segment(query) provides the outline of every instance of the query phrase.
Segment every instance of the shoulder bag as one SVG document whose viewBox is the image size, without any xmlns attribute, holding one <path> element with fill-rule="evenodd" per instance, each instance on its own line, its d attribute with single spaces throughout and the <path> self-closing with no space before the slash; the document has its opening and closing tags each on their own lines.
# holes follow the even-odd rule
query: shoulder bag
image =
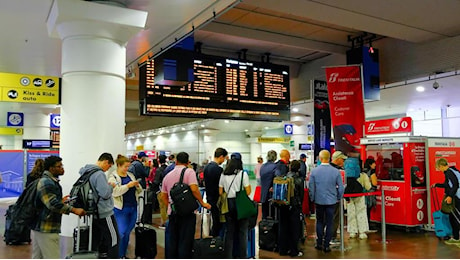
<svg viewBox="0 0 460 260">
<path fill-rule="evenodd" d="M 236 192 L 236 198 L 235 200 L 237 212 L 237 218 L 238 220 L 248 218 L 257 214 L 257 208 L 248 196 L 243 186 L 243 174 L 244 174 L 241 170 L 241 178 L 240 191 Z"/>
</svg>

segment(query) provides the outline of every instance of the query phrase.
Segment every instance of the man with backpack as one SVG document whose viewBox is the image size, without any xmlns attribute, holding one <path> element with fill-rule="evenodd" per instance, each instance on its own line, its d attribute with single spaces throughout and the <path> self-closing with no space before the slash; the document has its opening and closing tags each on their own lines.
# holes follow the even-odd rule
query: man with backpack
<svg viewBox="0 0 460 260">
<path fill-rule="evenodd" d="M 146 187 L 146 182 L 145 178 L 149 177 L 150 172 L 150 168 L 148 162 L 148 157 L 145 152 L 140 151 L 137 155 L 137 160 L 134 160 L 131 164 L 128 169 L 128 173 L 129 172 L 133 173 L 135 177 L 139 180 L 139 182 L 143 189 L 147 188 Z"/>
<path fill-rule="evenodd" d="M 60 258 L 60 252 L 59 235 L 61 227 L 61 222 L 62 214 L 67 214 L 72 213 L 81 216 L 86 214 L 85 210 L 81 208 L 76 208 L 64 203 L 68 196 L 63 197 L 61 185 L 59 183 L 59 176 L 64 174 L 64 170 L 61 157 L 56 156 L 50 156 L 45 159 L 44 166 L 45 171 L 37 184 L 36 206 L 39 210 L 38 219 L 33 229 L 32 254 L 33 259 L 52 259 Z"/>
<path fill-rule="evenodd" d="M 93 234 L 92 238 L 93 244 L 93 250 L 99 252 L 99 258 L 109 258 L 113 259 L 119 257 L 118 240 L 119 242 L 118 227 L 115 219 L 113 210 L 114 206 L 113 196 L 112 198 L 113 187 L 117 184 L 113 183 L 109 184 L 105 173 L 114 163 L 114 159 L 110 153 L 102 153 L 95 164 L 88 164 L 80 169 L 79 175 L 90 174 L 89 181 L 92 188 L 92 194 L 96 203 L 95 212 L 93 222 Z"/>
<path fill-rule="evenodd" d="M 173 200 L 171 192 L 182 179 L 182 183 L 189 186 L 188 192 L 191 192 L 196 201 L 192 201 L 182 206 L 191 206 L 196 209 L 197 205 L 192 205 L 198 201 L 203 208 L 211 209 L 211 205 L 203 201 L 199 188 L 195 172 L 190 168 L 188 168 L 189 162 L 189 155 L 184 152 L 177 153 L 176 162 L 176 166 L 172 171 L 167 174 L 163 180 L 161 191 L 163 201 L 168 207 L 169 222 L 167 230 L 169 235 L 165 242 L 167 245 L 167 258 L 175 259 L 179 258 L 184 259 L 192 258 L 192 252 L 194 240 L 196 221 L 196 217 L 193 210 L 188 213 L 181 212 L 178 205 L 173 205 L 175 209 L 173 210 L 172 206 Z"/>
</svg>

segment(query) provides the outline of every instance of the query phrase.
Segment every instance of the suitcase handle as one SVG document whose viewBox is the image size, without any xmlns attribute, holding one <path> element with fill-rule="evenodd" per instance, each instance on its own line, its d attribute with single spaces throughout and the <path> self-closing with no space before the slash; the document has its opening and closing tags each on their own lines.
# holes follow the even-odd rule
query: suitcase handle
<svg viewBox="0 0 460 260">
<path fill-rule="evenodd" d="M 435 207 L 435 211 L 436 211 L 440 210 L 441 206 L 440 208 L 440 203 L 437 199 L 437 190 L 436 188 L 438 187 L 431 187 L 431 191 L 432 195 L 431 194 L 431 199 Z M 433 195 L 434 193 L 434 197 Z"/>
</svg>

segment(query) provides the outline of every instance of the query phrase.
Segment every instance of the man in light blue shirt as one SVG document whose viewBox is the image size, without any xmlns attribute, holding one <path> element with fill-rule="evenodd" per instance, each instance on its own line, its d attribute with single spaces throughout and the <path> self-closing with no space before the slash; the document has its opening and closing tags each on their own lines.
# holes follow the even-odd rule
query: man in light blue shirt
<svg viewBox="0 0 460 260">
<path fill-rule="evenodd" d="M 322 150 L 319 154 L 319 158 L 321 162 L 321 165 L 312 170 L 309 183 L 309 193 L 311 200 L 316 204 L 316 217 L 317 221 L 316 225 L 317 241 L 315 248 L 318 250 L 322 250 L 327 253 L 331 251 L 329 246 L 332 235 L 334 210 L 337 202 L 342 198 L 344 191 L 342 180 L 339 170 L 338 170 L 329 164 L 330 156 L 330 152 L 326 150 Z M 324 236 L 324 229 L 326 229 L 326 232 Z"/>
</svg>

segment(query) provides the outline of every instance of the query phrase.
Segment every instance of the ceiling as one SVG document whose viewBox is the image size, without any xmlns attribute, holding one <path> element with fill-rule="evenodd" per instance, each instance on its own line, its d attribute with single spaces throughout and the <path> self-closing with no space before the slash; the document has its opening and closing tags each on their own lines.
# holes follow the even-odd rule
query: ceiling
<svg viewBox="0 0 460 260">
<path fill-rule="evenodd" d="M 247 49 L 247 57 L 251 60 L 259 60 L 268 52 L 272 62 L 291 66 L 291 76 L 296 78 L 303 65 L 335 55 L 342 55 L 352 46 L 349 37 L 375 34 L 374 42 L 385 44 L 381 39 L 390 38 L 420 44 L 460 35 L 460 0 L 433 1 L 429 0 L 406 0 L 402 3 L 398 0 L 377 1 L 359 0 L 340 1 L 328 0 L 250 0 L 244 1 L 218 0 L 116 0 L 130 8 L 149 12 L 146 28 L 127 43 L 127 71 L 137 72 L 137 64 L 158 54 L 161 48 L 167 48 L 172 43 L 193 30 L 195 41 L 203 42 L 202 49 L 204 53 L 236 57 L 241 49 Z M 0 43 L 0 71 L 8 72 L 60 76 L 61 45 L 60 40 L 49 37 L 46 28 L 46 18 L 54 0 L 1 0 L 0 5 L 0 32 L 2 36 Z M 420 79 L 426 81 L 414 84 L 397 83 L 382 90 L 381 101 L 366 103 L 366 116 L 374 118 L 406 113 L 410 109 L 435 109 L 447 105 L 460 107 L 460 103 L 455 97 L 460 95 L 457 85 L 460 79 L 454 75 L 438 80 L 442 87 L 437 90 L 432 89 L 433 79 Z M 138 78 L 129 76 L 127 80 L 126 119 L 126 133 L 130 133 L 196 121 L 192 118 L 158 117 L 142 117 L 138 115 Z M 212 127 L 224 131 L 240 130 L 259 131 L 267 126 L 278 127 L 279 123 L 252 123 L 236 121 L 231 127 L 218 119 Z M 309 89 L 294 86 L 291 90 L 291 100 L 301 115 L 312 115 L 307 100 L 310 96 Z M 415 93 L 413 89 L 420 84 L 426 84 L 425 93 Z M 0 105 L 2 112 L 13 105 L 4 103 Z M 45 110 L 55 109 L 44 105 Z"/>
</svg>

